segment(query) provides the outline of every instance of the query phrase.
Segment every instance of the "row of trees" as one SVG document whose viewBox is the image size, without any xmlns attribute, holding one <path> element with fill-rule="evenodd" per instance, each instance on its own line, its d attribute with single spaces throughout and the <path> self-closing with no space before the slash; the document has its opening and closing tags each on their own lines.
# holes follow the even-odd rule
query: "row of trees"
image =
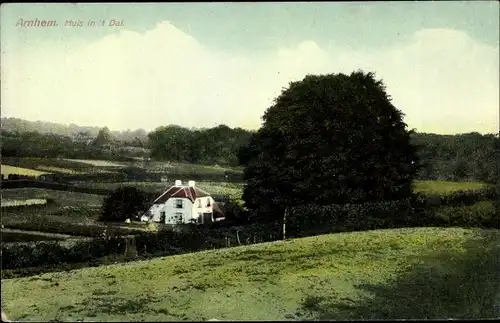
<svg viewBox="0 0 500 323">
<path fill-rule="evenodd" d="M 498 135 L 489 134 L 483 135 L 477 133 L 473 133 L 452 135 L 443 135 L 414 133 L 411 141 L 419 147 L 418 153 L 422 166 L 418 173 L 418 177 L 422 179 L 455 180 L 476 180 L 495 184 L 498 180 L 498 174 L 500 147 L 500 141 Z"/>
<path fill-rule="evenodd" d="M 189 129 L 174 125 L 164 127 L 160 127 L 148 135 L 152 158 L 158 160 L 181 161 L 192 163 L 209 164 L 217 164 L 235 166 L 239 165 L 238 154 L 240 147 L 247 144 L 252 134 L 252 132 L 239 128 L 231 128 L 225 125 L 221 125 L 213 128 L 205 129 Z"/>
<path fill-rule="evenodd" d="M 68 125 L 42 121 L 30 121 L 17 118 L 3 117 L 0 120 L 1 129 L 10 132 L 36 132 L 44 134 L 54 134 L 77 138 L 94 138 L 104 129 L 94 126 L 80 126 L 73 124 Z M 122 142 L 132 142 L 137 140 L 144 141 L 147 139 L 147 132 L 143 129 L 130 130 L 128 129 L 123 131 L 113 131 L 107 130 L 111 135 L 115 139 Z"/>
<path fill-rule="evenodd" d="M 52 133 L 42 133 L 34 131 L 27 132 L 23 131 L 8 131 L 2 129 L 1 133 L 2 139 L 2 156 L 9 157 L 21 157 L 66 158 L 99 159 L 117 160 L 129 157 L 149 157 L 149 151 L 144 148 L 144 143 L 139 139 L 128 141 L 119 141 L 111 136 L 109 129 L 103 127 L 94 138 L 85 132 L 77 133 L 71 136 Z"/>
</svg>

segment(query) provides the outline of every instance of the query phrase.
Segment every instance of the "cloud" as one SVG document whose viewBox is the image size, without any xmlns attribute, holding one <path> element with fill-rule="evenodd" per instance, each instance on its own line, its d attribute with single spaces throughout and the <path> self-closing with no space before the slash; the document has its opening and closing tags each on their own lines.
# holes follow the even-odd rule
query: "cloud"
<svg viewBox="0 0 500 323">
<path fill-rule="evenodd" d="M 348 73 L 358 69 L 375 72 L 377 77 L 383 79 L 395 105 L 405 113 L 405 122 L 419 131 L 445 133 L 477 131 L 482 132 L 498 132 L 499 104 L 498 48 L 479 43 L 461 31 L 446 29 L 433 29 L 421 30 L 405 42 L 387 48 L 365 51 L 337 46 L 327 46 L 308 40 L 289 48 L 276 48 L 267 52 L 249 53 L 233 53 L 204 46 L 202 41 L 196 39 L 167 22 L 163 22 L 145 33 L 122 31 L 81 47 L 40 47 L 36 50 L 2 53 L 2 115 L 20 117 L 28 119 L 102 126 L 107 125 L 110 129 L 143 128 L 150 130 L 162 125 L 177 124 L 189 127 L 210 127 L 220 123 L 254 129 L 260 127 L 262 115 L 282 89 L 291 81 L 302 79 L 307 73 Z"/>
</svg>

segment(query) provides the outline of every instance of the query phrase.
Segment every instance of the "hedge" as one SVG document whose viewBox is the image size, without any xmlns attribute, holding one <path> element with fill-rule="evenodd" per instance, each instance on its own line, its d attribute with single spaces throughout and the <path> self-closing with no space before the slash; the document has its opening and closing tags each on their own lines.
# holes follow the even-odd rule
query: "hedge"
<svg viewBox="0 0 500 323">
<path fill-rule="evenodd" d="M 499 197 L 496 186 L 488 186 L 483 188 L 471 190 L 464 190 L 456 191 L 451 193 L 439 195 L 440 194 L 415 194 L 415 198 L 420 199 L 425 199 L 426 206 L 430 207 L 449 206 L 463 206 L 472 205 L 476 203 L 481 201 L 492 200 L 498 199 Z"/>
<path fill-rule="evenodd" d="M 143 230 L 132 228 L 131 229 L 102 224 L 76 224 L 68 222 L 62 222 L 48 221 L 42 217 L 33 217 L 28 221 L 7 223 L 5 226 L 10 229 L 15 229 L 29 231 L 36 231 L 50 233 L 63 234 L 86 237 L 99 237 L 103 235 L 105 231 L 109 234 L 114 235 L 134 234 L 143 232 Z"/>
<path fill-rule="evenodd" d="M 10 173 L 12 174 L 8 174 L 7 180 L 34 180 L 38 177 L 36 176 L 26 175 L 20 174 L 16 174 Z M 2 180 L 4 180 L 4 175 L 2 175 Z"/>
<path fill-rule="evenodd" d="M 173 254 L 210 249 L 275 240 L 279 238 L 279 226 L 256 225 L 245 228 L 237 227 L 226 229 L 219 229 L 196 226 L 186 226 L 187 230 L 183 231 L 170 230 L 162 230 L 156 233 L 142 231 L 134 236 L 138 256 L 150 255 L 160 252 L 164 255 Z M 106 256 L 124 254 L 125 250 L 127 236 L 116 234 L 109 234 L 105 237 L 82 239 L 70 239 L 63 241 L 43 241 L 28 243 L 10 243 L 2 244 L 2 268 L 9 269 L 44 266 L 56 264 L 84 262 L 98 259 Z"/>
<path fill-rule="evenodd" d="M 7 181 L 3 181 L 1 184 L 1 189 L 11 189 L 26 188 L 30 187 L 35 188 L 52 189 L 50 190 L 68 191 L 77 192 L 86 194 L 103 195 L 110 195 L 111 191 L 107 189 L 94 188 L 86 187 L 82 187 L 71 185 L 66 184 L 43 181 L 33 180 L 11 180 Z"/>
</svg>

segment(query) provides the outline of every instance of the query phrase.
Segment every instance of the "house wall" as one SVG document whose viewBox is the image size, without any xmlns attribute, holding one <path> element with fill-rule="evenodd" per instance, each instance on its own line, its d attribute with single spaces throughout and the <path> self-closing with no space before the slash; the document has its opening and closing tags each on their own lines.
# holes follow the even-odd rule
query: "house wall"
<svg viewBox="0 0 500 323">
<path fill-rule="evenodd" d="M 212 222 L 213 220 L 213 207 L 214 199 L 211 197 L 204 197 L 200 198 L 197 198 L 194 203 L 192 207 L 192 214 L 194 219 L 197 219 L 203 215 L 203 213 L 211 213 L 212 215 Z M 209 201 L 210 206 L 207 206 L 207 201 Z"/>
<path fill-rule="evenodd" d="M 183 201 L 183 208 L 176 208 L 176 200 L 179 198 L 171 198 L 164 204 L 154 205 L 150 208 L 149 212 L 152 216 L 152 221 L 156 222 L 160 222 L 161 216 L 161 212 L 165 212 L 165 224 L 176 224 L 176 213 L 182 213 L 183 223 L 190 223 L 191 219 L 198 221 L 198 217 L 203 215 L 203 213 L 209 213 L 213 214 L 213 205 L 215 201 L 212 197 L 203 197 L 201 198 L 197 198 L 193 204 L 189 199 L 185 198 L 179 199 Z M 210 200 L 209 206 L 207 205 Z"/>
<path fill-rule="evenodd" d="M 152 220 L 156 222 L 160 222 L 161 216 L 161 212 L 165 212 L 165 223 L 170 224 L 176 224 L 177 222 L 176 218 L 177 213 L 182 214 L 182 218 L 184 223 L 189 223 L 192 216 L 193 203 L 189 199 L 185 198 L 170 198 L 165 204 L 155 205 L 149 210 L 152 215 Z M 183 200 L 183 207 L 178 209 L 176 205 L 176 200 Z"/>
</svg>

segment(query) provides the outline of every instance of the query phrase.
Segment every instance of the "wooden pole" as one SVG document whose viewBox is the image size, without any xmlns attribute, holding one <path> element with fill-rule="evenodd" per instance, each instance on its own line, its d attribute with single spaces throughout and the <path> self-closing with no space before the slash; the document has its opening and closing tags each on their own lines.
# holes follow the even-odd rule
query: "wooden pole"
<svg viewBox="0 0 500 323">
<path fill-rule="evenodd" d="M 283 240 L 286 240 L 286 222 L 288 210 L 288 208 L 286 207 L 284 212 L 283 223 Z"/>
<path fill-rule="evenodd" d="M 241 245 L 241 244 L 239 236 L 239 230 L 237 230 L 237 240 L 239 245 Z"/>
</svg>

